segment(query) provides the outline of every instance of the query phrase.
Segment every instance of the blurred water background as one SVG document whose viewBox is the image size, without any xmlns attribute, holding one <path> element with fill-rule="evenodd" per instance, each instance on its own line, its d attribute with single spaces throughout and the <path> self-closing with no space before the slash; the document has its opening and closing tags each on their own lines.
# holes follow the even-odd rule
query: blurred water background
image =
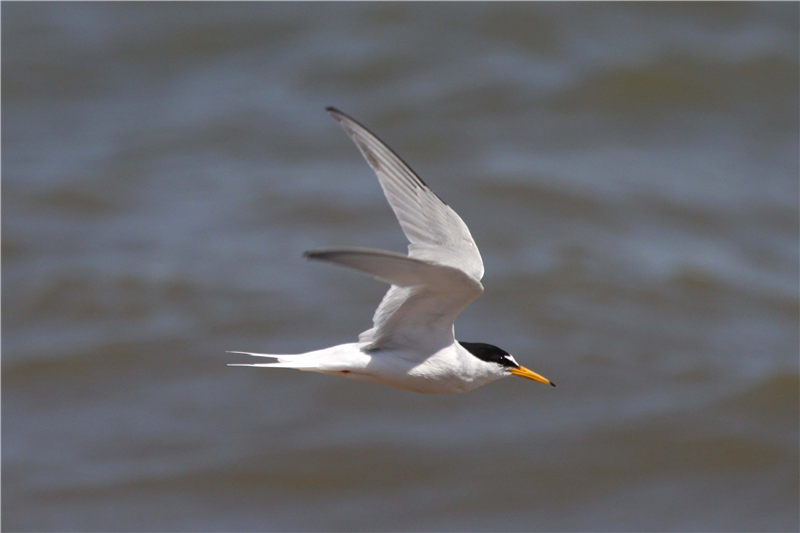
<svg viewBox="0 0 800 533">
<path fill-rule="evenodd" d="M 5 531 L 271 531 L 280 530 L 605 531 L 798 531 L 798 3 L 555 4 L 547 3 L 4 3 L 2 7 L 2 523 Z M 351 341 L 366 327 L 386 287 L 350 272 L 301 260 L 304 249 L 351 244 L 404 251 L 406 243 L 373 175 L 350 141 L 323 110 L 333 104 L 366 124 L 396 150 L 468 223 L 486 261 L 485 293 L 455 324 L 459 339 L 495 343 L 559 385 L 556 389 L 517 379 L 506 379 L 461 396 L 427 396 L 298 371 L 228 368 L 224 363 L 248 361 L 225 350 L 295 353 Z"/>
</svg>

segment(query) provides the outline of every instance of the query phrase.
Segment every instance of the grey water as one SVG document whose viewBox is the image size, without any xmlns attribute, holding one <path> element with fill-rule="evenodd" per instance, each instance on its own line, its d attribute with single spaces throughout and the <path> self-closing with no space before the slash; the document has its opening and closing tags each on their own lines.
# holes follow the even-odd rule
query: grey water
<svg viewBox="0 0 800 533">
<path fill-rule="evenodd" d="M 2 527 L 11 531 L 798 531 L 800 507 L 798 429 L 798 23 L 799 3 L 2 3 Z M 486 291 L 455 322 L 458 339 L 494 343 L 558 384 L 557 389 L 512 377 L 460 396 L 428 396 L 311 373 L 226 367 L 249 359 L 225 350 L 296 353 L 352 341 L 367 327 L 386 286 L 357 274 L 302 260 L 303 250 L 346 244 L 404 251 L 406 242 L 369 168 L 323 107 L 336 106 L 376 131 L 467 222 L 484 257 Z"/>
</svg>

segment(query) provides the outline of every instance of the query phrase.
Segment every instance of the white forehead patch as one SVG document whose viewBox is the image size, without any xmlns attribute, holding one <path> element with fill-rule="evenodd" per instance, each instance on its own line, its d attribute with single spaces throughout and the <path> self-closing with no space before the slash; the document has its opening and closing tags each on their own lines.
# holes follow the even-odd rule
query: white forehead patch
<svg viewBox="0 0 800 533">
<path fill-rule="evenodd" d="M 516 361 L 512 355 L 509 354 L 504 356 L 512 362 L 517 366 L 520 366 Z"/>
</svg>

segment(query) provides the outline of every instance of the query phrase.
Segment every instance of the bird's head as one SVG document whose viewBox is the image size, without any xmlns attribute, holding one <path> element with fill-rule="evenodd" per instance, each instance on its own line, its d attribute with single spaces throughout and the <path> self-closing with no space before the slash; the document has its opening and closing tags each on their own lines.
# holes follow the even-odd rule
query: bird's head
<svg viewBox="0 0 800 533">
<path fill-rule="evenodd" d="M 482 343 L 459 342 L 459 344 L 476 357 L 488 363 L 494 363 L 500 366 L 506 372 L 512 375 L 519 376 L 553 386 L 556 386 L 552 382 L 539 374 L 528 369 L 518 364 L 512 355 L 500 348 L 493 345 Z"/>
</svg>

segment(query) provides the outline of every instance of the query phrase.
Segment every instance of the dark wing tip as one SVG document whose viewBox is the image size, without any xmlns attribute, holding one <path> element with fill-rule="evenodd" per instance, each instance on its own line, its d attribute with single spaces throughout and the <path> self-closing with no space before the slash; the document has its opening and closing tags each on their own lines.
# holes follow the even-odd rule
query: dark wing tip
<svg viewBox="0 0 800 533">
<path fill-rule="evenodd" d="M 303 253 L 303 257 L 308 260 L 325 260 L 331 255 L 340 251 L 329 249 L 317 249 L 315 250 L 308 250 Z"/>
<path fill-rule="evenodd" d="M 556 387 L 556 384 L 552 382 L 550 382 L 550 385 L 554 387 Z"/>
<path fill-rule="evenodd" d="M 325 110 L 336 118 L 338 119 L 341 116 L 346 116 L 345 114 L 335 107 L 331 106 L 326 106 Z"/>
</svg>

